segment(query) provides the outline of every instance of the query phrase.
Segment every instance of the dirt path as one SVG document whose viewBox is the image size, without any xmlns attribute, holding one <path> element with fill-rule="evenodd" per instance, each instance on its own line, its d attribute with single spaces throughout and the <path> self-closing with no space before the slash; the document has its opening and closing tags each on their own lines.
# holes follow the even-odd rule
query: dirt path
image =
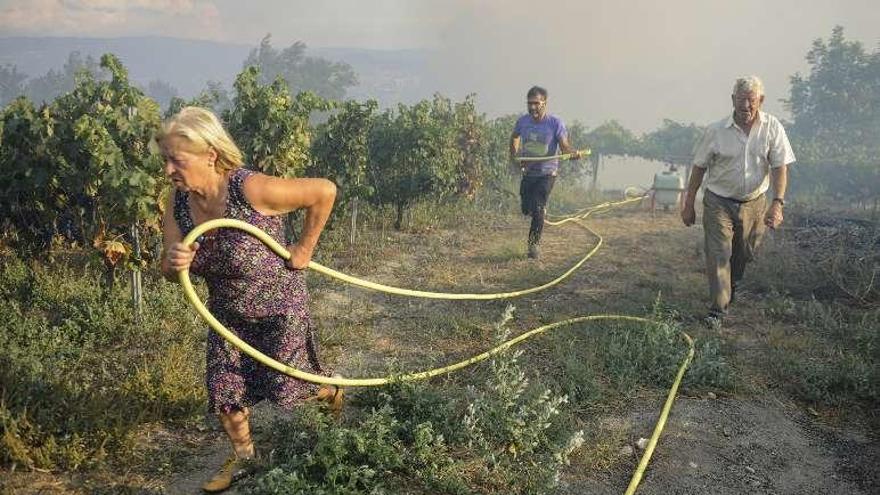
<svg viewBox="0 0 880 495">
<path fill-rule="evenodd" d="M 868 462 L 876 462 L 878 451 L 864 436 L 826 428 L 795 406 L 783 404 L 765 396 L 746 399 L 728 398 L 709 399 L 679 397 L 651 463 L 638 491 L 642 494 L 863 494 L 876 493 L 876 479 Z M 625 489 L 638 460 L 635 454 L 622 455 L 611 471 L 590 475 L 586 480 L 570 481 L 560 493 L 621 494 Z M 641 411 L 630 414 L 623 419 L 623 427 L 632 443 L 638 438 L 649 436 L 657 411 L 640 404 Z M 864 456 L 873 448 L 873 461 Z"/>
<path fill-rule="evenodd" d="M 753 385 L 736 394 L 716 398 L 679 396 L 638 494 L 880 494 L 880 482 L 875 467 L 880 459 L 880 446 L 857 426 L 835 428 L 770 386 L 760 360 L 766 359 L 767 335 L 752 323 L 759 316 L 746 300 L 719 335 L 735 363 L 740 378 Z M 686 319 L 700 311 L 705 295 L 699 248 L 700 230 L 681 228 L 674 215 L 661 215 L 653 219 L 643 211 L 625 215 L 596 217 L 590 222 L 605 238 L 606 245 L 597 257 L 559 288 L 516 301 L 521 315 L 518 325 L 524 330 L 537 321 L 602 311 L 621 311 L 648 306 L 658 292 L 677 302 Z M 506 286 L 526 287 L 533 282 L 547 281 L 576 258 L 571 248 L 589 242 L 589 235 L 570 230 L 547 233 L 543 258 L 537 263 L 521 259 L 523 226 L 516 222 L 484 233 L 477 245 L 456 233 L 438 232 L 426 237 L 399 235 L 394 241 L 404 244 L 385 249 L 376 267 L 362 274 L 378 281 L 438 289 L 491 290 Z M 363 291 L 337 287 L 315 292 L 314 311 L 325 329 L 325 354 L 342 371 L 382 370 L 381 364 L 390 351 L 402 362 L 417 358 L 420 350 L 407 329 L 456 318 L 458 312 L 481 312 L 490 322 L 504 303 L 482 304 L 463 303 L 453 308 L 447 303 L 402 300 Z M 638 460 L 638 448 L 631 453 L 621 452 L 641 437 L 649 436 L 664 398 L 660 395 L 631 402 L 625 409 L 598 422 L 610 438 L 618 439 L 612 448 L 620 452 L 608 469 L 586 472 L 575 464 L 565 475 L 560 493 L 622 494 Z M 199 493 L 199 484 L 229 451 L 223 439 L 208 444 L 187 464 L 204 467 L 168 477 L 164 492 L 171 494 Z M 437 338 L 430 346 L 455 354 L 471 351 L 457 347 L 453 339 Z M 409 321 L 412 314 L 427 315 L 428 323 Z M 258 410 L 256 428 L 266 423 Z M 708 330 L 694 329 L 699 340 Z M 464 258 L 465 266 L 454 266 Z"/>
<path fill-rule="evenodd" d="M 643 494 L 868 494 L 880 492 L 880 477 L 876 468 L 880 455 L 880 443 L 864 434 L 859 425 L 831 426 L 810 409 L 793 402 L 767 378 L 766 364 L 769 334 L 761 324 L 763 316 L 756 307 L 757 296 L 751 296 L 737 304 L 725 326 L 718 334 L 724 342 L 747 392 L 727 397 L 679 397 L 638 491 Z M 674 216 L 639 226 L 640 237 L 649 236 L 673 248 L 667 253 L 681 280 L 704 277 L 700 272 L 699 231 L 680 229 Z M 568 483 L 562 493 L 620 494 L 625 490 L 640 454 L 637 447 L 621 454 L 611 470 Z M 633 412 L 609 421 L 625 434 L 621 449 L 650 434 L 663 401 L 660 397 L 632 405 Z M 702 297 L 704 283 L 700 283 L 697 290 L 678 290 L 675 295 Z M 612 238 L 609 243 L 626 243 L 632 239 Z M 668 273 L 661 268 L 656 274 Z"/>
</svg>

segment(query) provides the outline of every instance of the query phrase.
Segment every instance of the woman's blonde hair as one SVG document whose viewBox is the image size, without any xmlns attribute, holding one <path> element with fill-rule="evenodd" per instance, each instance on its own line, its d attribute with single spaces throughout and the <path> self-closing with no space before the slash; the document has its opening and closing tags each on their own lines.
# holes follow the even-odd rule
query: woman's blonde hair
<svg viewBox="0 0 880 495">
<path fill-rule="evenodd" d="M 156 142 L 161 146 L 164 140 L 172 136 L 183 138 L 191 144 L 189 151 L 198 152 L 204 152 L 213 147 L 218 155 L 215 165 L 219 171 L 230 171 L 243 165 L 243 158 L 241 152 L 215 114 L 209 110 L 200 107 L 190 106 L 182 109 L 162 125 L 156 137 Z"/>
</svg>

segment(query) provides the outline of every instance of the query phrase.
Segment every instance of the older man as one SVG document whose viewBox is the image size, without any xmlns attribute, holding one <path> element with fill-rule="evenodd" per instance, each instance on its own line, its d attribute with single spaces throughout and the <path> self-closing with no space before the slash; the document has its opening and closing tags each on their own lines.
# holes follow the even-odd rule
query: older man
<svg viewBox="0 0 880 495">
<path fill-rule="evenodd" d="M 518 119 L 510 138 L 510 159 L 518 167 L 517 157 L 548 157 L 556 155 L 559 148 L 566 154 L 572 153 L 571 159 L 579 159 L 582 155 L 569 144 L 566 127 L 559 117 L 549 114 L 547 110 L 547 90 L 538 86 L 534 86 L 527 91 L 527 113 Z M 559 158 L 549 158 L 542 161 L 533 161 L 522 167 L 523 175 L 520 187 L 521 205 L 522 214 L 532 216 L 528 240 L 528 257 L 533 259 L 539 257 L 539 244 L 543 227 L 546 205 L 558 172 Z"/>
<path fill-rule="evenodd" d="M 787 166 L 796 161 L 784 128 L 777 118 L 760 110 L 764 100 L 764 89 L 761 80 L 753 75 L 735 80 L 732 97 L 733 114 L 711 125 L 695 148 L 694 164 L 681 214 L 683 222 L 687 227 L 695 223 L 694 201 L 698 190 L 705 181 L 703 220 L 705 235 L 705 253 L 710 296 L 710 310 L 703 322 L 711 327 L 720 327 L 747 264 L 752 258 L 766 227 L 773 229 L 782 224 L 787 182 Z M 768 206 L 765 194 L 772 185 L 774 195 Z"/>
</svg>

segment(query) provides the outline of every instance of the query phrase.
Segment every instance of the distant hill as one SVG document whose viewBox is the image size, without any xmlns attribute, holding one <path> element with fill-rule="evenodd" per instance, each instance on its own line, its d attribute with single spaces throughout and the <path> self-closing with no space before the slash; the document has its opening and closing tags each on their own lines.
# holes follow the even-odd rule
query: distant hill
<svg viewBox="0 0 880 495">
<path fill-rule="evenodd" d="M 160 79 L 174 86 L 183 97 L 191 97 L 204 89 L 207 81 L 220 81 L 229 89 L 253 46 L 218 42 L 157 37 L 95 38 L 44 37 L 0 37 L 0 65 L 11 64 L 30 77 L 42 76 L 51 69 L 60 70 L 71 52 L 78 51 L 83 56 L 91 55 L 96 59 L 108 51 L 117 55 L 128 69 L 132 80 L 143 86 L 153 80 Z M 415 50 L 386 51 L 343 47 L 335 48 L 308 47 L 307 55 L 345 62 L 352 66 L 359 78 L 360 86 L 351 89 L 349 97 L 359 99 L 376 98 L 384 107 L 399 102 L 410 102 L 428 96 L 423 89 L 427 52 Z M 285 47 L 280 45 L 275 45 L 276 50 Z"/>
<path fill-rule="evenodd" d="M 412 103 L 420 99 L 430 97 L 432 91 L 427 87 L 426 78 L 428 71 L 428 59 L 430 52 L 423 50 L 376 50 L 353 48 L 310 48 L 307 53 L 312 56 L 349 63 L 357 74 L 360 84 L 350 90 L 350 97 L 359 100 L 371 98 L 378 100 L 383 107 L 399 102 Z"/>
<path fill-rule="evenodd" d="M 208 80 L 218 80 L 229 86 L 252 47 L 244 45 L 224 44 L 215 42 L 166 38 L 142 37 L 131 38 L 0 38 L 0 64 L 14 64 L 22 72 L 32 77 L 43 75 L 50 69 L 60 69 L 67 60 L 70 53 L 76 51 L 84 56 L 90 55 L 97 59 L 104 53 L 111 52 L 118 56 L 128 69 L 132 80 L 144 86 L 153 79 L 161 79 L 171 84 L 184 96 L 194 95 L 203 89 Z"/>
</svg>

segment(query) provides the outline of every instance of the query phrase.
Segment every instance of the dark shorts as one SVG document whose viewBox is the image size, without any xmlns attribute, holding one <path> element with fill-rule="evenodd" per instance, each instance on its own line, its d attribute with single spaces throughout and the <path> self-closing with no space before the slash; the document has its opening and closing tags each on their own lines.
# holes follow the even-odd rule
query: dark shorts
<svg viewBox="0 0 880 495">
<path fill-rule="evenodd" d="M 550 175 L 542 176 L 523 176 L 520 187 L 521 207 L 523 215 L 531 215 L 538 210 L 546 206 L 549 196 L 555 182 L 556 176 Z"/>
</svg>

